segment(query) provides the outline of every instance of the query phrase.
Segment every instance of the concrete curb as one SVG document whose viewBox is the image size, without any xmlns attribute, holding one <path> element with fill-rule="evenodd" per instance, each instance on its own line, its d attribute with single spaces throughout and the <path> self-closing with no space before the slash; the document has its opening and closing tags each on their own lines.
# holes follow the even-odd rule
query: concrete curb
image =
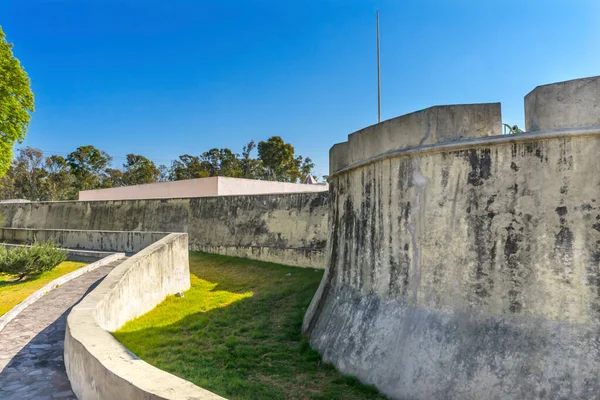
<svg viewBox="0 0 600 400">
<path fill-rule="evenodd" d="M 0 318 L 0 331 L 21 312 L 27 307 L 54 289 L 65 283 L 82 275 L 126 256 L 124 253 L 114 253 L 97 261 L 58 278 L 52 281 L 26 298 L 26 299 L 14 307 Z"/>
</svg>

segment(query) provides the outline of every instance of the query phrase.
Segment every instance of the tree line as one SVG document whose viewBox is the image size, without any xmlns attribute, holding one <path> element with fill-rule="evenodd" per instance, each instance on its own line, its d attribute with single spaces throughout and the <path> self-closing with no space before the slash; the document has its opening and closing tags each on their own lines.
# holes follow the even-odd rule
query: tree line
<svg viewBox="0 0 600 400">
<path fill-rule="evenodd" d="M 0 199 L 26 199 L 34 201 L 52 201 L 78 199 L 78 191 L 169 181 L 218 176 L 300 183 L 307 175 L 312 174 L 314 164 L 310 158 L 295 154 L 294 147 L 278 136 L 273 136 L 267 140 L 256 143 L 252 140 L 243 147 L 241 154 L 235 153 L 227 148 L 213 148 L 199 155 L 184 154 L 180 156 L 169 165 L 157 165 L 151 160 L 140 154 L 127 154 L 125 162 L 121 168 L 114 168 L 111 155 L 91 145 L 79 147 L 65 157 L 58 155 L 45 156 L 41 150 L 29 147 L 20 148 L 5 175 L 0 178 Z"/>
</svg>

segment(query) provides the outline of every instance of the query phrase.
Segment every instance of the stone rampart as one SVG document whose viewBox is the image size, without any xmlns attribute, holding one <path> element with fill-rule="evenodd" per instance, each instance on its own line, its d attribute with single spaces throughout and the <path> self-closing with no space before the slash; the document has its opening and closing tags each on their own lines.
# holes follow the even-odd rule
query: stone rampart
<svg viewBox="0 0 600 400">
<path fill-rule="evenodd" d="M 324 253 L 327 235 L 328 192 L 269 195 L 227 196 L 178 199 L 128 200 L 117 201 L 4 203 L 0 207 L 4 227 L 40 229 L 134 231 L 188 232 L 190 249 L 251 258 L 297 266 L 321 268 L 325 266 Z"/>
<path fill-rule="evenodd" d="M 449 112 L 435 123 L 443 129 L 436 137 L 458 139 L 423 141 L 421 121 L 397 130 L 387 130 L 385 122 L 369 128 L 371 134 L 337 145 L 331 150 L 342 162 L 331 161 L 330 177 L 330 208 L 327 268 L 323 281 L 305 317 L 303 331 L 310 336 L 310 343 L 342 372 L 376 385 L 383 393 L 399 399 L 487 398 L 496 399 L 545 398 L 594 398 L 600 391 L 597 375 L 600 363 L 600 170 L 600 113 L 576 117 L 585 123 L 572 129 L 553 125 L 541 108 L 532 108 L 529 117 L 546 122 L 543 131 L 507 136 L 487 137 L 488 132 L 499 132 L 500 125 L 495 112 L 473 124 L 468 118 L 458 131 Z M 556 121 L 571 121 L 571 109 L 558 107 L 553 114 Z M 594 102 L 600 92 L 597 88 L 579 100 Z M 352 143 L 377 151 L 358 154 Z M 469 106 L 464 106 L 464 114 L 480 115 Z M 561 87 L 546 89 L 558 97 Z M 487 131 L 479 127 L 497 125 Z"/>
</svg>

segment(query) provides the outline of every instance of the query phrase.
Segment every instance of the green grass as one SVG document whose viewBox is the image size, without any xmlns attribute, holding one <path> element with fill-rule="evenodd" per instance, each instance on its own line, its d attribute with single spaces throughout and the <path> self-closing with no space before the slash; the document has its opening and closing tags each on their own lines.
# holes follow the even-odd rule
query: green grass
<svg viewBox="0 0 600 400">
<path fill-rule="evenodd" d="M 311 349 L 301 333 L 302 318 L 322 278 L 323 272 L 249 260 L 191 252 L 190 259 L 192 286 L 183 298 L 171 296 L 149 313 L 123 326 L 114 336 L 139 357 L 153 365 L 230 399 L 386 399 L 372 387 L 360 384 L 356 379 L 341 375 L 331 365 L 323 363 L 318 353 Z"/>
<path fill-rule="evenodd" d="M 4 314 L 24 300 L 29 296 L 53 280 L 61 276 L 76 270 L 87 264 L 87 263 L 66 261 L 61 263 L 53 269 L 36 276 L 31 277 L 18 281 L 17 276 L 0 274 L 0 317 Z"/>
</svg>

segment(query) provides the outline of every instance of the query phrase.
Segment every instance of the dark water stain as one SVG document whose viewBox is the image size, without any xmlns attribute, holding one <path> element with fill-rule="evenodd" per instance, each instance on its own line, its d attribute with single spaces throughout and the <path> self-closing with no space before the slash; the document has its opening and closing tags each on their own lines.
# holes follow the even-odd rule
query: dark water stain
<svg viewBox="0 0 600 400">
<path fill-rule="evenodd" d="M 555 272 L 559 274 L 572 268 L 573 254 L 573 234 L 567 224 L 566 218 L 568 211 L 566 206 L 560 206 L 555 209 L 555 211 L 559 217 L 560 225 L 559 231 L 555 235 L 555 251 L 561 261 L 561 268 L 555 268 Z"/>
<path fill-rule="evenodd" d="M 513 226 L 512 222 L 508 227 L 504 228 L 507 230 L 507 235 L 504 247 L 504 253 L 509 275 L 511 280 L 511 284 L 508 292 L 509 304 L 509 311 L 513 313 L 519 313 L 522 309 L 522 304 L 519 299 L 522 292 L 522 283 L 519 277 L 519 270 L 518 253 L 520 244 L 522 240 L 522 236 Z"/>
<path fill-rule="evenodd" d="M 571 146 L 571 139 L 563 139 L 560 143 L 559 147 L 560 155 L 559 159 L 557 164 L 559 168 L 559 171 L 567 171 L 573 169 L 573 158 Z"/>
<path fill-rule="evenodd" d="M 442 184 L 443 188 L 447 188 L 449 179 L 449 171 L 447 168 L 443 168 L 442 171 Z"/>
<path fill-rule="evenodd" d="M 490 149 L 484 149 L 480 150 L 473 149 L 463 152 L 469 162 L 472 170 L 468 173 L 467 181 L 470 185 L 479 186 L 483 184 L 483 181 L 489 179 L 491 175 L 491 153 Z"/>
</svg>

